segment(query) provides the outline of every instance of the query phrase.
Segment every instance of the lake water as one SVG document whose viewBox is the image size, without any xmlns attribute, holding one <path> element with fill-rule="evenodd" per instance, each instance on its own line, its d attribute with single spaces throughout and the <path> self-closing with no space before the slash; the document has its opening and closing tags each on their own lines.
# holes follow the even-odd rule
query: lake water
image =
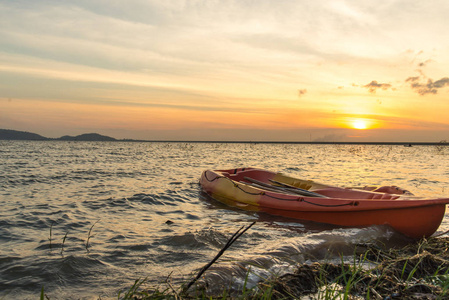
<svg viewBox="0 0 449 300">
<path fill-rule="evenodd" d="M 202 278 L 214 290 L 224 286 L 238 289 L 247 276 L 248 286 L 273 274 L 281 274 L 290 270 L 297 264 L 338 257 L 338 251 L 350 256 L 356 244 L 375 242 L 394 246 L 406 242 L 405 238 L 385 226 L 362 228 L 337 228 L 325 225 L 295 221 L 227 207 L 202 194 L 198 182 L 202 170 L 244 167 L 259 167 L 338 186 L 383 185 L 397 185 L 420 196 L 435 197 L 449 197 L 449 148 L 433 146 L 320 145 L 244 143 L 175 143 L 23 141 L 0 141 L 0 299 L 24 298 L 37 299 L 43 286 L 50 299 L 100 299 L 117 298 L 118 292 L 130 288 L 136 279 L 148 278 L 145 287 L 157 286 L 168 278 L 175 288 L 190 279 L 204 265 L 209 262 L 240 227 L 256 221 L 255 225 L 236 241 Z M 437 233 L 449 230 L 449 222 L 446 216 Z"/>
</svg>

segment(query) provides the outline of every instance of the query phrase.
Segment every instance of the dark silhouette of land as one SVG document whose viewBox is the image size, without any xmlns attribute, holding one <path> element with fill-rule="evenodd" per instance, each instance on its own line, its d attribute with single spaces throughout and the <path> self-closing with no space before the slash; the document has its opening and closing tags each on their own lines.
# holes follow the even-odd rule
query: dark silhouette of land
<svg viewBox="0 0 449 300">
<path fill-rule="evenodd" d="M 48 140 L 48 138 L 46 138 L 40 135 L 34 133 L 19 131 L 12 130 L 0 129 L 0 139 L 3 140 Z"/>
<path fill-rule="evenodd" d="M 107 136 L 102 135 L 95 133 L 87 133 L 89 134 L 84 134 L 76 136 L 68 136 L 68 135 L 58 138 L 58 140 L 71 141 L 117 141 L 117 139 Z"/>
<path fill-rule="evenodd" d="M 195 143 L 242 143 L 265 144 L 319 144 L 364 145 L 402 145 L 408 147 L 420 145 L 430 145 L 449 146 L 449 142 L 445 141 L 445 140 L 437 142 L 352 142 L 330 141 L 298 141 L 294 142 L 288 141 L 222 141 L 218 140 L 206 141 L 178 140 L 146 140 L 124 139 L 115 139 L 115 138 L 95 133 L 82 134 L 77 136 L 68 136 L 68 135 L 57 138 L 48 138 L 35 133 L 5 129 L 0 129 L 0 140 L 18 140 L 41 141 L 108 141 L 115 142 L 113 141 L 132 142 L 172 142 Z"/>
<path fill-rule="evenodd" d="M 107 136 L 102 135 L 95 133 L 84 134 L 76 136 L 70 136 L 66 135 L 59 138 L 49 138 L 42 136 L 38 134 L 28 132 L 4 129 L 0 129 L 0 140 L 22 140 L 45 141 L 55 140 L 68 141 L 117 141 L 117 139 Z"/>
</svg>

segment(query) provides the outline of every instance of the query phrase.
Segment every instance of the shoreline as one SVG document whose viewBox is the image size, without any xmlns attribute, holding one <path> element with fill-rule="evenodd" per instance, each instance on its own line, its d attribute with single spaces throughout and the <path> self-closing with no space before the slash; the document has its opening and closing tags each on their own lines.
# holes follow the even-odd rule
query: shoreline
<svg viewBox="0 0 449 300">
<path fill-rule="evenodd" d="M 166 288 L 161 291 L 161 284 L 156 288 L 143 289 L 144 280 L 137 280 L 134 286 L 129 289 L 124 299 L 190 299 L 194 298 L 215 299 L 340 299 L 446 299 L 449 295 L 449 237 L 435 237 L 427 239 L 419 240 L 400 248 L 382 249 L 374 245 L 361 245 L 356 247 L 352 262 L 343 262 L 336 264 L 325 261 L 313 262 L 297 266 L 294 272 L 259 282 L 255 287 L 246 289 L 245 285 L 239 293 L 231 292 L 224 289 L 221 294 L 214 294 L 208 293 L 208 283 L 202 282 L 194 288 L 187 292 L 182 287 L 179 292 L 171 285 L 168 277 L 165 282 Z"/>
<path fill-rule="evenodd" d="M 292 145 L 350 145 L 361 146 L 365 145 L 384 146 L 402 146 L 406 147 L 423 146 L 449 146 L 449 142 L 411 142 L 413 143 L 405 142 L 307 142 L 297 141 L 299 142 L 291 141 L 218 141 L 205 141 L 173 140 L 135 140 L 131 139 L 111 140 L 89 140 L 75 139 L 71 140 L 67 139 L 53 139 L 51 138 L 38 140 L 36 139 L 16 139 L 0 138 L 0 141 L 18 141 L 41 142 L 91 142 L 114 143 L 126 142 L 135 143 L 161 143 L 204 144 L 251 144 L 255 145 L 260 144 Z"/>
</svg>

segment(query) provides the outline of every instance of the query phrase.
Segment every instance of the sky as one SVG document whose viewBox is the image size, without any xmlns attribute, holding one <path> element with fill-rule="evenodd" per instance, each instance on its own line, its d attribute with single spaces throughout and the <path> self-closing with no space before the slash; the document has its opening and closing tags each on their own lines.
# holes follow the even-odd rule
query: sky
<svg viewBox="0 0 449 300">
<path fill-rule="evenodd" d="M 418 1 L 304 0 L 132 0 L 122 1 L 100 0 L 30 0 L 0 0 L 0 128 L 34 132 L 49 138 L 95 132 L 120 139 L 224 141 L 437 142 L 449 139 L 449 17 L 449 1 L 441 0 Z"/>
</svg>

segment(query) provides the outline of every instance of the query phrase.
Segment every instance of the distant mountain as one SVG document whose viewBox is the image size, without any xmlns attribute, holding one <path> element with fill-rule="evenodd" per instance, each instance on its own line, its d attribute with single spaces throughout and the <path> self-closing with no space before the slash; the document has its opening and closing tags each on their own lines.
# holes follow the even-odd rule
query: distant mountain
<svg viewBox="0 0 449 300">
<path fill-rule="evenodd" d="M 58 139 L 58 140 L 73 141 L 116 141 L 116 139 L 111 137 L 106 136 L 95 133 L 90 133 L 88 134 L 84 134 L 76 136 L 63 136 L 59 138 Z"/>
<path fill-rule="evenodd" d="M 37 134 L 28 132 L 12 130 L 2 129 L 0 129 L 0 140 L 48 140 L 48 138 L 42 136 Z"/>
<path fill-rule="evenodd" d="M 84 134 L 76 136 L 64 136 L 55 139 L 44 137 L 40 135 L 33 133 L 21 131 L 2 129 L 0 129 L 0 140 L 43 140 L 41 141 L 50 140 L 75 141 L 118 141 L 114 138 L 102 135 L 95 133 Z"/>
</svg>

